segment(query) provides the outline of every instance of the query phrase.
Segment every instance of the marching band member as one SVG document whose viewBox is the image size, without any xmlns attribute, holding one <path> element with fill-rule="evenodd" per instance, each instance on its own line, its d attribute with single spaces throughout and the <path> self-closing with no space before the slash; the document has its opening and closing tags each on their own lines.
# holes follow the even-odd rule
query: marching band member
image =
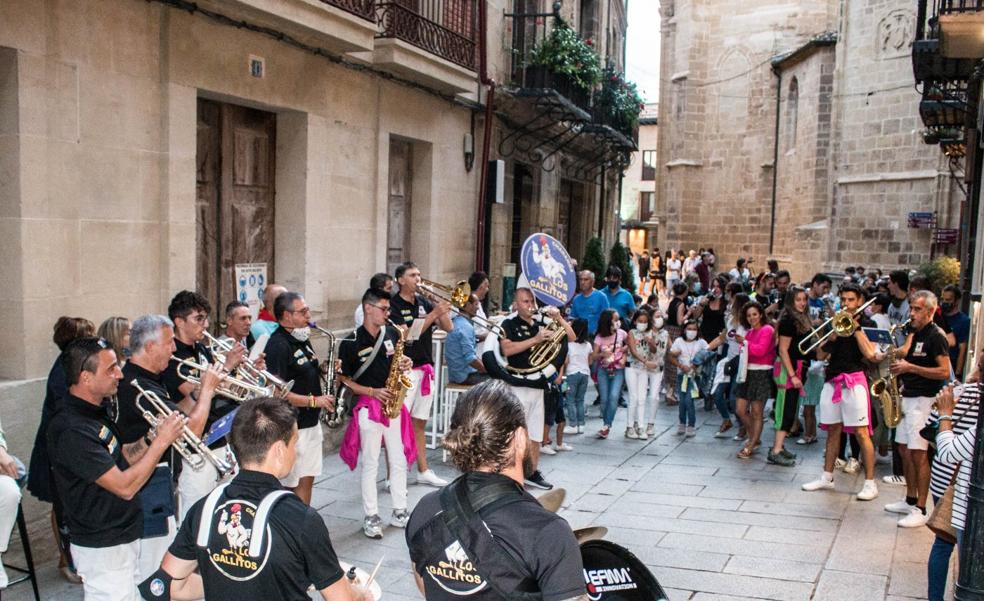
<svg viewBox="0 0 984 601">
<path fill-rule="evenodd" d="M 334 410 L 334 396 L 322 394 L 319 361 L 310 342 L 310 310 L 301 294 L 294 292 L 283 292 L 274 303 L 274 313 L 279 325 L 270 337 L 266 347 L 266 370 L 286 382 L 293 380 L 293 387 L 285 397 L 288 402 L 298 408 L 299 440 L 297 444 L 297 457 L 290 471 L 282 480 L 283 485 L 293 490 L 304 503 L 310 504 L 314 478 L 322 473 L 323 461 L 322 443 L 323 435 L 319 418 L 321 409 Z"/>
<path fill-rule="evenodd" d="M 225 307 L 225 317 L 226 325 L 223 336 L 219 339 L 225 342 L 234 342 L 239 344 L 248 349 L 252 347 L 255 341 L 251 333 L 252 317 L 249 307 L 246 303 L 239 301 L 232 301 Z"/>
<path fill-rule="evenodd" d="M 241 470 L 234 479 L 195 504 L 189 513 L 159 570 L 139 586 L 145 599 L 262 599 L 266 601 L 308 601 L 308 588 L 313 586 L 326 601 L 349 601 L 363 598 L 362 591 L 349 584 L 339 563 L 323 519 L 296 496 L 284 490 L 278 481 L 292 471 L 298 445 L 297 410 L 281 400 L 267 397 L 251 399 L 242 405 L 233 421 L 231 439 Z"/>
<path fill-rule="evenodd" d="M 339 355 L 341 363 L 340 381 L 358 396 L 339 455 L 354 471 L 360 452 L 362 456 L 361 488 L 364 518 L 363 531 L 368 538 L 382 538 L 382 521 L 378 514 L 376 482 L 381 444 L 385 442 L 390 474 L 390 491 L 394 510 L 389 524 L 402 529 L 410 518 L 407 509 L 407 466 L 414 462 L 418 449 L 416 445 L 408 408 L 404 403 L 397 417 L 389 418 L 383 411 L 383 404 L 392 402 L 394 392 L 387 385 L 400 337 L 396 330 L 386 327 L 391 310 L 390 300 L 384 291 L 369 288 L 362 297 L 364 324 L 339 344 Z M 406 355 L 398 357 L 401 362 L 399 368 L 406 372 L 412 368 L 412 360 Z"/>
<path fill-rule="evenodd" d="M 827 360 L 825 379 L 820 398 L 820 423 L 827 427 L 827 439 L 823 473 L 819 479 L 803 484 L 801 489 L 808 491 L 834 488 L 833 475 L 834 462 L 837 457 L 841 433 L 846 428 L 851 428 L 861 446 L 866 479 L 862 489 L 856 497 L 864 502 L 878 497 L 878 490 L 874 480 L 875 461 L 873 444 L 870 435 L 870 404 L 867 381 L 862 363 L 863 358 L 876 363 L 884 357 L 869 340 L 862 328 L 874 326 L 874 322 L 862 314 L 854 317 L 858 324 L 851 336 L 831 335 L 818 350 L 818 359 Z M 856 313 L 862 303 L 863 293 L 856 284 L 843 284 L 839 290 L 842 311 Z"/>
<path fill-rule="evenodd" d="M 208 345 L 204 343 L 204 333 L 208 326 L 211 306 L 200 293 L 184 290 L 175 295 L 168 308 L 168 315 L 174 327 L 174 358 L 191 360 L 201 365 L 213 365 L 214 358 Z M 186 381 L 179 374 L 179 362 L 172 358 L 162 375 L 162 381 L 171 400 L 188 416 L 199 415 L 203 410 L 208 413 L 202 430 L 197 429 L 199 423 L 196 418 L 194 431 L 196 435 L 207 432 L 213 423 L 235 409 L 236 405 L 234 401 L 218 396 L 213 398 L 202 396 L 197 385 Z M 215 486 L 220 476 L 210 461 L 199 470 L 192 469 L 186 463 L 179 476 L 178 486 L 179 500 L 179 522 L 195 501 L 208 494 Z M 227 372 L 234 370 L 243 359 L 245 348 L 238 347 L 226 355 L 223 369 Z M 232 463 L 232 453 L 225 440 L 221 438 L 209 447 L 224 460 Z M 194 371 L 184 367 L 181 372 Z"/>
<path fill-rule="evenodd" d="M 279 325 L 274 313 L 274 305 L 276 300 L 279 296 L 287 291 L 286 287 L 276 284 L 268 284 L 264 291 L 263 300 L 263 305 L 258 314 L 257 320 L 251 324 L 250 331 L 254 340 L 259 339 L 263 334 L 272 335 Z"/>
<path fill-rule="evenodd" d="M 450 303 L 442 301 L 434 305 L 417 293 L 421 277 L 420 271 L 413 262 L 405 262 L 396 268 L 395 275 L 400 291 L 390 299 L 390 319 L 398 326 L 404 326 L 408 332 L 416 319 L 422 319 L 424 324 L 416 341 L 407 341 L 406 354 L 413 360 L 413 370 L 410 376 L 414 384 L 406 399 L 411 415 L 417 448 L 423 449 L 425 445 L 425 431 L 433 400 L 434 375 L 432 335 L 435 325 L 450 333 L 453 327 L 450 316 Z M 448 482 L 429 469 L 425 452 L 417 455 L 418 483 L 444 487 Z"/>
<path fill-rule="evenodd" d="M 171 399 L 162 378 L 175 347 L 172 321 L 163 315 L 146 315 L 134 320 L 130 332 L 131 359 L 122 367 L 122 382 L 118 389 L 116 426 L 125 451 L 125 459 L 131 464 L 136 463 L 151 444 L 152 430 L 137 404 L 138 389 L 130 383 L 136 380 L 141 387 L 159 396 L 175 412 L 179 408 Z M 144 526 L 139 549 L 139 573 L 142 580 L 157 569 L 176 532 L 176 525 L 172 484 L 177 457 L 169 453 L 164 456 L 145 486 L 141 488 L 139 495 L 144 514 Z M 188 428 L 197 436 L 201 436 L 208 418 L 215 388 L 219 380 L 218 368 L 211 368 L 202 377 L 202 386 L 199 398 L 188 415 Z"/>
<path fill-rule="evenodd" d="M 383 291 L 391 297 L 395 281 L 392 275 L 381 272 L 373 275 L 370 279 L 369 284 L 369 288 Z M 354 314 L 354 322 L 356 328 L 362 326 L 364 321 L 364 311 L 361 301 L 356 308 Z"/>
<path fill-rule="evenodd" d="M 64 358 L 69 390 L 62 409 L 53 418 L 48 433 L 49 447 L 56 486 L 72 535 L 71 551 L 84 586 L 84 598 L 88 601 L 136 601 L 140 598 L 137 589 L 139 542 L 143 529 L 142 511 L 138 493 L 151 476 L 160 458 L 182 433 L 184 419 L 175 413 L 162 420 L 152 441 L 123 446 L 117 427 L 107 414 L 103 399 L 115 394 L 122 374 L 114 352 L 104 340 L 95 338 L 84 338 L 72 342 L 65 351 Z M 133 456 L 135 444 L 142 453 L 132 464 L 126 456 Z"/>
<path fill-rule="evenodd" d="M 508 385 L 494 380 L 475 386 L 459 400 L 443 443 L 456 467 L 464 474 L 443 490 L 426 495 L 416 506 L 407 529 L 406 538 L 418 588 L 428 600 L 453 600 L 466 596 L 479 600 L 512 598 L 519 593 L 555 601 L 585 599 L 585 574 L 578 543 L 566 521 L 543 507 L 523 489 L 524 473 L 532 459 L 531 451 L 540 445 L 531 443 L 531 434 L 543 430 L 527 430 L 527 413 Z M 487 574 L 494 574 L 495 580 L 484 580 Z M 459 519 L 446 520 L 449 513 Z"/>
<path fill-rule="evenodd" d="M 896 441 L 902 460 L 907 491 L 905 499 L 885 506 L 884 510 L 905 515 L 898 522 L 899 527 L 917 527 L 925 525 L 927 520 L 926 507 L 930 477 L 930 466 L 928 454 L 928 441 L 919 434 L 928 419 L 937 394 L 941 391 L 950 375 L 950 359 L 946 334 L 932 322 L 937 306 L 937 298 L 931 291 L 919 290 L 909 298 L 910 327 L 903 347 L 897 352 L 900 359 L 893 361 L 889 368 L 901 383 L 902 420 L 896 428 Z"/>
</svg>

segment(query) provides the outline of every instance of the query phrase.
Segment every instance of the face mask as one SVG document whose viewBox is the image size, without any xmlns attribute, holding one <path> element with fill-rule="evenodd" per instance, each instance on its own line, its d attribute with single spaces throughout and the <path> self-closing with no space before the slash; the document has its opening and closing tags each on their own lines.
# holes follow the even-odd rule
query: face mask
<svg viewBox="0 0 984 601">
<path fill-rule="evenodd" d="M 865 308 L 864 312 L 866 316 L 870 316 L 875 313 L 874 312 L 872 308 L 873 307 L 868 306 L 870 307 Z"/>
<path fill-rule="evenodd" d="M 654 319 L 653 324 L 653 328 L 658 330 L 662 328 L 664 324 L 664 322 L 663 318 L 659 317 L 658 317 Z"/>
<path fill-rule="evenodd" d="M 291 335 L 297 340 L 301 342 L 305 342 L 308 341 L 311 332 L 310 327 L 305 327 L 301 328 L 295 328 L 291 331 Z"/>
<path fill-rule="evenodd" d="M 951 311 L 953 307 L 953 304 L 949 303 L 941 303 L 941 308 L 944 313 L 947 313 Z"/>
<path fill-rule="evenodd" d="M 686 330 L 685 332 L 685 336 L 688 341 L 692 341 L 696 339 L 697 335 L 697 332 L 692 330 Z"/>
<path fill-rule="evenodd" d="M 617 281 L 608 281 L 607 284 L 608 288 L 613 290 L 618 288 L 619 286 L 619 282 Z"/>
<path fill-rule="evenodd" d="M 648 324 L 644 323 L 638 323 L 635 325 L 635 329 L 640 332 L 645 332 Z"/>
<path fill-rule="evenodd" d="M 699 294 L 701 291 L 701 284 L 698 282 L 694 284 L 693 289 L 693 290 L 695 294 Z"/>
</svg>

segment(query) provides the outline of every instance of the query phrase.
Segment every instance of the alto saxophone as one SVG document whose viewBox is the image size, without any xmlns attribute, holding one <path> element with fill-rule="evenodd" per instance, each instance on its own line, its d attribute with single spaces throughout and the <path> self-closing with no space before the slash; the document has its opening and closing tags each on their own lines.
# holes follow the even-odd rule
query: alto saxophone
<svg viewBox="0 0 984 601">
<path fill-rule="evenodd" d="M 383 403 L 383 409 L 386 416 L 393 419 L 399 416 L 408 390 L 413 386 L 412 381 L 401 369 L 400 364 L 404 355 L 405 337 L 404 330 L 398 327 L 390 321 L 396 329 L 400 339 L 395 346 L 395 350 L 391 358 L 391 367 L 384 387 L 391 392 L 390 400 Z M 379 335 L 386 335 L 384 331 Z"/>
<path fill-rule="evenodd" d="M 902 399 L 897 379 L 889 370 L 887 375 L 876 380 L 870 385 L 870 393 L 879 400 L 881 404 L 885 425 L 890 428 L 896 427 L 901 421 L 903 417 L 902 408 Z M 904 329 L 908 325 L 910 320 L 903 323 L 895 325 L 890 328 L 890 335 L 893 341 L 887 352 L 889 366 L 896 361 L 898 349 L 894 342 L 896 331 Z"/>
</svg>

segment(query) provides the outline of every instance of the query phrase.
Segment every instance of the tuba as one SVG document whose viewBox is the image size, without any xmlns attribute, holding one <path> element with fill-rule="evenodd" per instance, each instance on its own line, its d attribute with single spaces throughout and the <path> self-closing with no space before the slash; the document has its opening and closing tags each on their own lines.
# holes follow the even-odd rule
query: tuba
<svg viewBox="0 0 984 601">
<path fill-rule="evenodd" d="M 383 403 L 383 410 L 386 416 L 393 419 L 399 416 L 408 390 L 413 386 L 412 380 L 400 369 L 401 360 L 404 356 L 405 336 L 403 329 L 398 327 L 390 321 L 397 330 L 399 338 L 392 356 L 390 370 L 384 387 L 391 392 L 391 400 Z"/>
<path fill-rule="evenodd" d="M 885 425 L 890 428 L 896 427 L 901 421 L 903 417 L 902 408 L 902 399 L 896 376 L 889 371 L 887 375 L 876 380 L 870 385 L 870 393 L 881 403 Z M 887 351 L 889 366 L 897 359 L 898 347 L 894 344 L 896 330 L 904 330 L 911 320 L 907 320 L 903 323 L 891 326 L 889 331 L 893 342 Z"/>
<path fill-rule="evenodd" d="M 191 431 L 188 427 L 184 425 L 182 436 L 172 443 L 172 448 L 182 456 L 192 469 L 199 471 L 204 467 L 206 461 L 210 462 L 216 469 L 220 480 L 233 471 L 233 466 L 225 461 L 214 456 L 202 440 Z M 151 427 L 156 429 L 161 422 L 173 413 L 169 406 L 155 392 L 143 388 L 135 378 L 129 383 L 139 392 L 135 400 L 136 407 L 144 419 Z"/>
<path fill-rule="evenodd" d="M 853 312 L 846 310 L 839 311 L 833 316 L 818 326 L 807 336 L 802 339 L 798 346 L 798 350 L 804 355 L 824 344 L 831 336 L 846 337 L 852 336 L 858 327 L 855 318 L 876 300 L 874 296 Z M 804 349 L 804 344 L 810 341 L 814 341 Z"/>
</svg>

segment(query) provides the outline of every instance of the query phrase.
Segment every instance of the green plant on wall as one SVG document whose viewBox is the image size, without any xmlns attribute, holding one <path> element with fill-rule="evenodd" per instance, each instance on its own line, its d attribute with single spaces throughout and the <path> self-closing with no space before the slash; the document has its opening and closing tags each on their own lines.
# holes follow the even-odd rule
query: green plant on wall
<svg viewBox="0 0 984 601">
<path fill-rule="evenodd" d="M 616 71 L 608 66 L 603 73 L 601 88 L 596 97 L 596 106 L 601 112 L 606 123 L 626 134 L 630 133 L 638 126 L 640 114 L 644 107 L 644 103 L 635 83 L 625 79 L 622 73 Z"/>
<path fill-rule="evenodd" d="M 579 269 L 584 270 L 589 270 L 595 274 L 595 286 L 599 288 L 604 285 L 604 277 L 606 264 L 603 249 L 602 239 L 594 237 L 587 242 L 585 253 L 583 258 L 579 265 Z"/>
<path fill-rule="evenodd" d="M 531 51 L 529 65 L 542 66 L 554 73 L 567 76 L 579 88 L 589 91 L 600 82 L 602 73 L 600 58 L 593 48 L 592 39 L 582 40 L 574 29 L 565 22 L 558 19 L 550 33 Z"/>
<path fill-rule="evenodd" d="M 630 254 L 627 248 L 619 242 L 615 242 L 610 251 L 609 256 L 609 266 L 616 266 L 622 271 L 621 282 L 621 286 L 632 292 L 635 288 L 635 284 L 632 271 Z"/>
<path fill-rule="evenodd" d="M 940 294 L 942 288 L 950 284 L 958 285 L 960 274 L 960 263 L 956 258 L 945 256 L 941 256 L 919 266 L 917 270 L 918 273 L 927 277 L 930 281 L 930 285 L 932 289 L 936 294 Z"/>
</svg>

